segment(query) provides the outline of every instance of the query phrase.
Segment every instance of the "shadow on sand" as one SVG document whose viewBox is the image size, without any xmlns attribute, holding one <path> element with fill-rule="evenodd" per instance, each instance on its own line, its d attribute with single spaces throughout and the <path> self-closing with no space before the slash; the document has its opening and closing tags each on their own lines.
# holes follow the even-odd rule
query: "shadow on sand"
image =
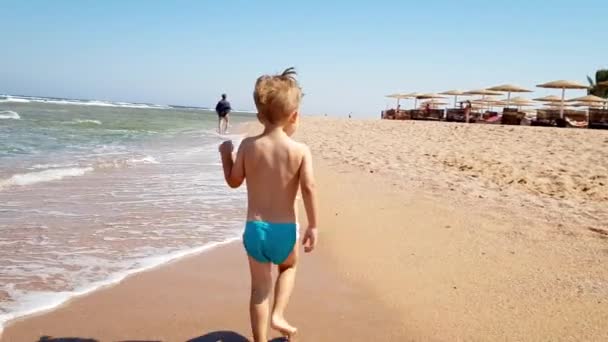
<svg viewBox="0 0 608 342">
<path fill-rule="evenodd" d="M 68 337 L 57 337 L 43 336 L 37 341 L 40 342 L 99 342 L 98 340 L 90 338 Z M 153 340 L 126 340 L 122 341 L 116 341 L 119 342 L 161 342 L 163 341 Z"/>
<path fill-rule="evenodd" d="M 232 331 L 215 331 L 189 340 L 186 342 L 250 342 L 247 338 L 242 335 Z M 58 337 L 42 336 L 38 342 L 99 342 L 98 340 L 91 338 L 67 337 Z M 161 342 L 163 341 L 140 340 L 126 340 L 122 341 L 116 341 L 119 342 Z M 284 338 L 276 338 L 269 341 L 270 342 L 288 342 L 288 340 Z"/>
<path fill-rule="evenodd" d="M 187 341 L 188 342 L 250 342 L 247 338 L 235 332 L 231 331 L 215 331 L 217 332 L 212 332 L 199 337 L 197 337 Z M 288 342 L 288 340 L 284 338 L 276 338 L 269 341 L 270 342 Z"/>
<path fill-rule="evenodd" d="M 43 336 L 37 341 L 40 342 L 98 342 L 98 340 L 90 338 L 67 337 L 56 338 L 54 337 L 47 336 Z"/>
</svg>

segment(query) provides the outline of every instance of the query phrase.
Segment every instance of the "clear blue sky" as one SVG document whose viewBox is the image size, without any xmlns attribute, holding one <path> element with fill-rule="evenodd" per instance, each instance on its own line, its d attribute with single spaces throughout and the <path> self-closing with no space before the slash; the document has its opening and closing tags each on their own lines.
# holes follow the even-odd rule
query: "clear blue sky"
<svg viewBox="0 0 608 342">
<path fill-rule="evenodd" d="M 255 78 L 263 73 L 277 72 L 288 66 L 297 67 L 305 94 L 303 113 L 375 116 L 389 103 L 382 95 L 398 91 L 437 91 L 485 87 L 507 82 L 529 87 L 541 82 L 559 79 L 570 79 L 585 82 L 585 76 L 608 64 L 607 26 L 608 0 L 571 1 L 551 0 L 474 1 L 470 0 L 390 1 L 203 1 L 43 0 L 0 0 L 0 26 L 2 34 L 0 56 L 0 93 L 102 99 L 108 100 L 213 106 L 221 92 L 227 92 L 235 108 L 253 109 L 251 94 Z"/>
</svg>

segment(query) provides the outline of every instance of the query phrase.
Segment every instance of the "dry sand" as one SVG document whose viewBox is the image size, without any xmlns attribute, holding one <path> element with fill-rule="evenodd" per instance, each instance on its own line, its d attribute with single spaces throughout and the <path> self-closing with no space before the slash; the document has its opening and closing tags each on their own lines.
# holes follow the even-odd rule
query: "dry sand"
<svg viewBox="0 0 608 342">
<path fill-rule="evenodd" d="M 608 132 L 601 131 L 420 122 L 368 121 L 311 118 L 304 120 L 298 138 L 313 147 L 321 202 L 321 246 L 315 254 L 303 258 L 289 317 L 301 327 L 302 341 L 557 341 L 608 341 L 608 209 Z M 53 312 L 16 322 L 7 328 L 1 341 L 35 341 L 42 336 L 93 338 L 100 341 L 139 340 L 183 341 L 218 330 L 231 330 L 248 337 L 246 302 L 248 296 L 245 258 L 237 243 L 132 277 L 118 285 L 75 300 Z"/>
<path fill-rule="evenodd" d="M 311 146 L 323 171 L 323 207 L 336 213 L 324 217 L 325 239 L 341 272 L 359 284 L 365 284 L 386 305 L 399 312 L 404 329 L 412 340 L 437 340 L 604 341 L 608 340 L 608 133 L 601 131 L 403 121 L 373 121 L 313 119 L 303 122 L 300 137 Z"/>
</svg>

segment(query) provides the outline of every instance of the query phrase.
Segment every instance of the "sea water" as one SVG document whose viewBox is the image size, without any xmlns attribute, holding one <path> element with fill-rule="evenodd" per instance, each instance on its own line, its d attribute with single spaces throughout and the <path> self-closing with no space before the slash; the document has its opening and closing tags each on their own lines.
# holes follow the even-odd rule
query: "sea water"
<svg viewBox="0 0 608 342">
<path fill-rule="evenodd" d="M 126 276 L 192 253 L 196 253 L 239 238 L 246 204 L 244 190 L 231 190 L 225 185 L 217 148 L 224 137 L 217 135 L 217 117 L 213 111 L 194 108 L 83 100 L 0 96 L 0 327 L 9 320 L 59 305 L 72 297 L 121 280 Z M 231 118 L 237 123 L 252 119 L 253 115 L 234 113 Z M 238 143 L 239 136 L 231 137 Z"/>
</svg>

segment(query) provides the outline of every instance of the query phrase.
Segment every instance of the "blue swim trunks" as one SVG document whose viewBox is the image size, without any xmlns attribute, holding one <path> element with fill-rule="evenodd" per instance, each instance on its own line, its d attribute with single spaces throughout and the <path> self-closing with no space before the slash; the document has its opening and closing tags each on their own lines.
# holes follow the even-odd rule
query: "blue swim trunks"
<svg viewBox="0 0 608 342">
<path fill-rule="evenodd" d="M 243 243 L 248 255 L 260 262 L 267 263 L 271 262 L 278 265 L 284 262 L 293 250 L 297 239 L 297 224 L 293 223 L 274 223 L 263 221 L 247 221 L 243 237 Z"/>
</svg>

